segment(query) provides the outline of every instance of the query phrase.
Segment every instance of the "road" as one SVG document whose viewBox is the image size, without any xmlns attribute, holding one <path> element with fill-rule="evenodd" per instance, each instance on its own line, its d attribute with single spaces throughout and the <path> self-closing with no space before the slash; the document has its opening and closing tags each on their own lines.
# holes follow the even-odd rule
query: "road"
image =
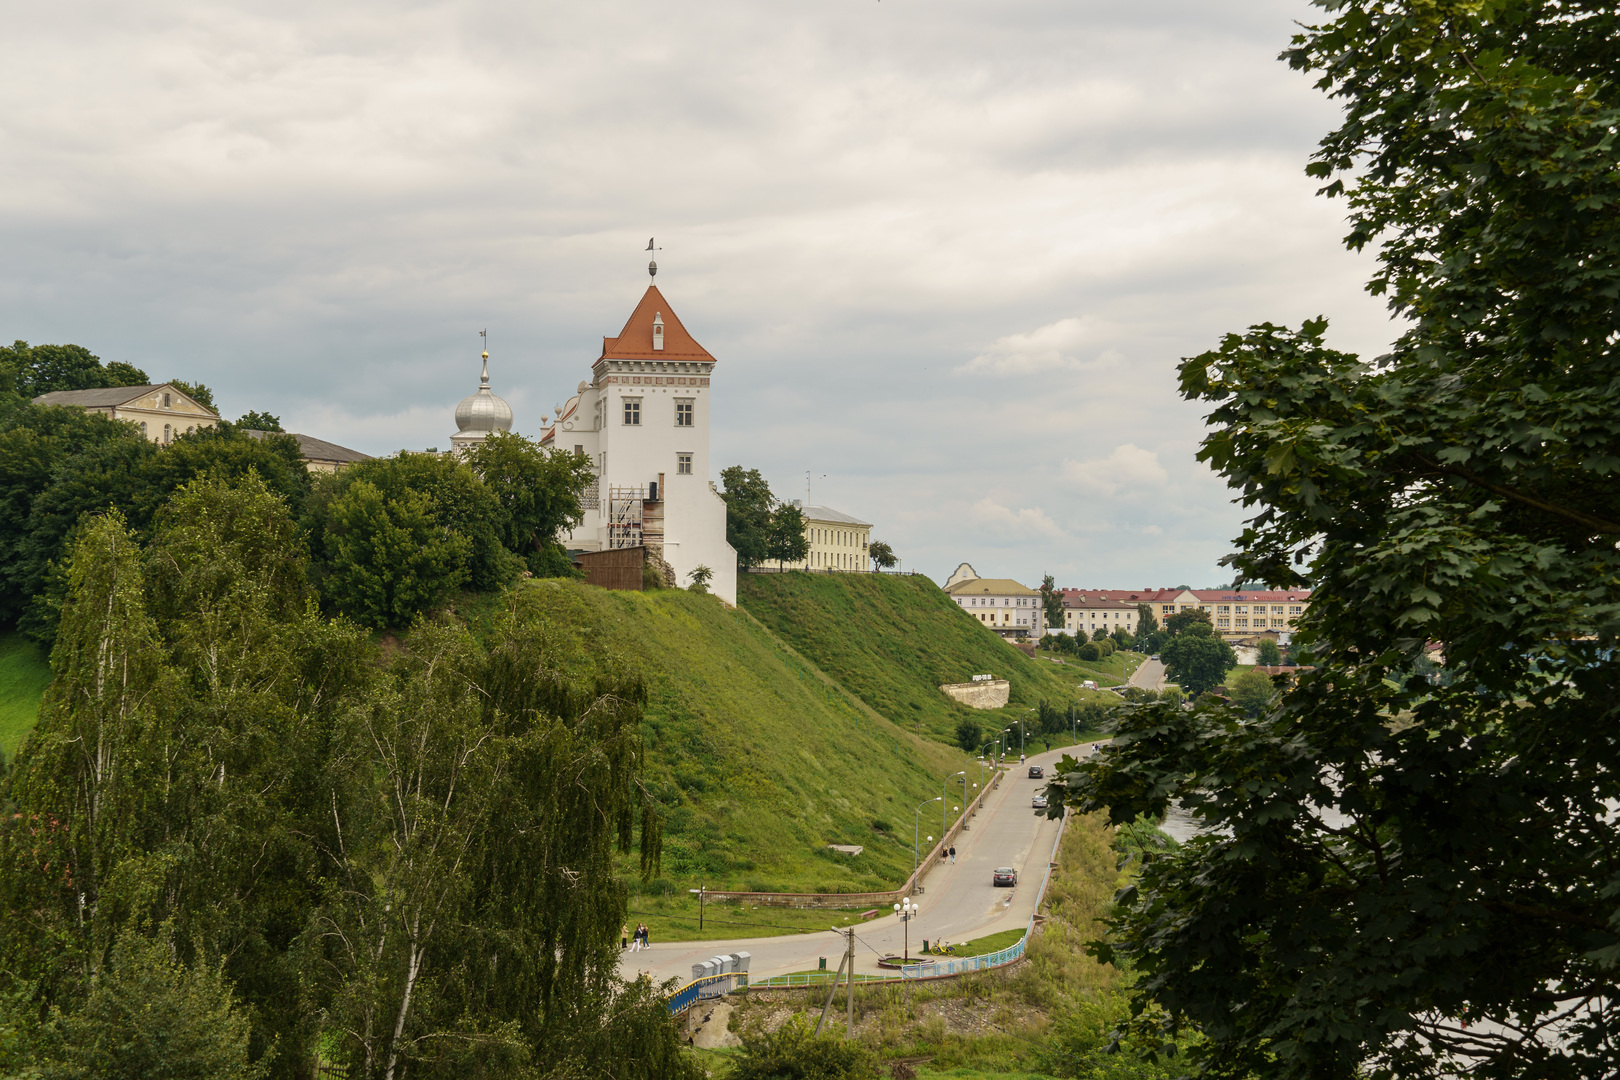
<svg viewBox="0 0 1620 1080">
<path fill-rule="evenodd" d="M 1027 764 L 1054 765 L 1070 748 L 1030 755 L 1024 767 L 1016 763 L 956 842 L 957 863 L 936 863 L 921 880 L 922 892 L 916 898 L 922 912 L 910 924 L 910 946 L 915 956 L 922 939 L 964 941 L 1028 925 L 1060 824 L 1031 809 L 1032 796 L 1044 790 L 1045 780 L 1027 779 Z M 830 932 L 747 939 L 660 943 L 623 957 L 620 971 L 628 979 L 646 971 L 658 981 L 672 977 L 690 978 L 692 965 L 718 955 L 746 949 L 751 955 L 750 974 L 755 978 L 816 969 L 820 957 L 829 958 L 829 968 L 838 964 L 843 938 Z M 889 913 L 857 925 L 856 971 L 876 973 L 878 956 L 901 953 L 904 933 L 899 916 Z M 1019 884 L 1013 888 L 996 888 L 990 883 L 993 869 L 1010 864 L 1019 870 Z"/>
<path fill-rule="evenodd" d="M 1132 675 L 1126 685 L 1140 687 L 1157 691 L 1164 688 L 1166 677 L 1166 670 L 1164 665 L 1161 661 L 1154 659 L 1145 659 Z"/>
</svg>

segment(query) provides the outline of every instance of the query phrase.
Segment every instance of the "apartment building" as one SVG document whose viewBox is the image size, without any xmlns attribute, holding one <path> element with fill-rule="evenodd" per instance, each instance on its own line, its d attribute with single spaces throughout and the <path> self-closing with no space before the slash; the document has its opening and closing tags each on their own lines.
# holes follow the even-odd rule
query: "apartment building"
<svg viewBox="0 0 1620 1080">
<path fill-rule="evenodd" d="M 1166 618 L 1181 611 L 1202 610 L 1208 613 L 1217 632 L 1227 639 L 1239 639 L 1261 633 L 1285 633 L 1293 630 L 1309 605 L 1310 589 L 1286 590 L 1233 590 L 1155 589 L 1145 588 L 1140 590 L 1061 589 L 1065 611 L 1065 631 L 1069 630 L 1071 610 L 1075 612 L 1074 627 L 1085 626 L 1089 637 L 1093 628 L 1105 624 L 1103 613 L 1110 610 L 1107 605 L 1118 604 L 1134 608 L 1145 603 L 1162 626 Z M 1134 618 L 1129 627 L 1134 632 Z"/>
</svg>

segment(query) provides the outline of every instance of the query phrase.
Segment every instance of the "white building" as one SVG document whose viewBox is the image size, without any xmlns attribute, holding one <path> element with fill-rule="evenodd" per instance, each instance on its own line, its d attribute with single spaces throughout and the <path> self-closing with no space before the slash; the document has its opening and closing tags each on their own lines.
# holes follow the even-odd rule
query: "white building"
<svg viewBox="0 0 1620 1080">
<path fill-rule="evenodd" d="M 971 568 L 964 563 L 942 590 L 970 615 L 1005 638 L 1010 639 L 1029 636 L 1038 640 L 1042 635 L 1043 612 L 1040 593 L 1009 579 L 992 579 L 962 574 L 963 568 L 971 575 Z"/>
<path fill-rule="evenodd" d="M 792 569 L 833 570 L 868 573 L 871 569 L 869 552 L 871 524 L 832 508 L 821 505 L 806 505 L 796 498 L 792 503 L 803 514 L 808 551 L 804 560 L 788 565 L 779 560 L 768 560 L 761 565 L 768 569 Z"/>
<path fill-rule="evenodd" d="M 489 354 L 486 349 L 482 354 L 483 367 L 479 389 L 459 403 L 455 411 L 455 419 L 459 430 L 451 437 L 452 452 L 464 452 L 478 445 L 494 431 L 510 432 L 513 422 L 513 412 L 506 401 L 493 393 L 490 387 L 488 363 Z"/>
<path fill-rule="evenodd" d="M 692 338 L 656 286 L 649 286 L 618 337 L 604 337 L 601 355 L 592 365 L 590 382 L 579 382 L 577 393 L 564 404 L 539 441 L 550 450 L 584 454 L 594 463 L 597 479 L 585 495 L 585 519 L 564 541 L 569 548 L 592 551 L 644 546 L 670 563 L 683 586 L 700 564 L 713 572 L 709 590 L 731 605 L 736 603 L 736 554 L 726 540 L 726 507 L 709 476 L 710 381 L 716 360 Z"/>
</svg>

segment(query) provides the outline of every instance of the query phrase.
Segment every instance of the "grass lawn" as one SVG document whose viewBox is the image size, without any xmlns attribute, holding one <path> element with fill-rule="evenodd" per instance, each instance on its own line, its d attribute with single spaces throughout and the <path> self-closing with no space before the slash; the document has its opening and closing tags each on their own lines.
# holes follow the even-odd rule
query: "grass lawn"
<svg viewBox="0 0 1620 1080">
<path fill-rule="evenodd" d="M 990 732 L 1007 726 L 1044 698 L 1063 708 L 1072 701 L 1103 694 L 1079 688 L 1082 681 L 1097 678 L 1091 670 L 1028 657 L 974 619 L 925 576 L 809 573 L 739 574 L 738 604 L 877 712 L 902 727 L 945 743 L 954 742 L 956 724 L 966 716 Z M 1010 680 L 1010 705 L 997 710 L 975 710 L 955 702 L 938 689 L 941 684 L 965 682 L 981 672 Z"/>
<path fill-rule="evenodd" d="M 0 750 L 8 760 L 35 724 L 41 699 L 52 678 L 46 655 L 35 645 L 18 633 L 0 634 Z"/>
<path fill-rule="evenodd" d="M 697 898 L 683 891 L 665 896 L 647 892 L 631 900 L 629 918 L 632 928 L 638 923 L 648 925 L 652 942 L 684 941 L 777 936 L 799 933 L 825 933 L 835 926 L 861 925 L 860 911 L 871 909 L 799 909 L 748 905 L 740 902 L 707 900 L 703 906 L 702 926 L 700 930 Z M 835 947 L 838 941 L 828 936 Z"/>
<path fill-rule="evenodd" d="M 999 952 L 1016 944 L 1025 934 L 1025 928 L 1017 928 L 961 943 L 956 943 L 954 952 L 938 959 L 963 958 L 975 957 Z"/>
<path fill-rule="evenodd" d="M 945 776 L 969 766 L 967 755 L 890 723 L 744 611 L 688 590 L 608 591 L 575 581 L 535 580 L 522 584 L 517 595 L 536 606 L 556 628 L 555 663 L 582 679 L 615 667 L 639 671 L 649 687 L 642 731 L 647 750 L 646 785 L 660 804 L 665 828 L 661 878 L 642 883 L 632 855 L 622 862 L 632 910 L 659 912 L 651 903 L 700 885 L 721 891 L 862 892 L 894 889 L 912 872 L 912 831 L 904 815 L 940 793 Z M 489 626 L 501 601 L 464 598 L 457 612 L 475 628 Z M 683 907 L 665 908 L 664 940 L 677 935 Z M 828 844 L 862 845 L 865 852 L 853 858 L 829 851 Z"/>
<path fill-rule="evenodd" d="M 1036 655 L 1044 661 L 1057 663 L 1084 673 L 1070 676 L 1081 680 L 1089 679 L 1098 683 L 1099 687 L 1119 686 L 1127 683 L 1130 677 L 1146 658 L 1143 654 L 1132 652 L 1117 652 L 1099 661 L 1086 661 L 1064 654 L 1041 650 Z"/>
</svg>

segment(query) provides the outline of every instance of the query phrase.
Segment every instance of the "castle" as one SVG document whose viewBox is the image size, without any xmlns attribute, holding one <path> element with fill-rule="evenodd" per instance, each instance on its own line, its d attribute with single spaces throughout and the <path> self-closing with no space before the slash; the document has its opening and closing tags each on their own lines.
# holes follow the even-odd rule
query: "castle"
<svg viewBox="0 0 1620 1080">
<path fill-rule="evenodd" d="M 585 519 L 564 541 L 571 550 L 602 551 L 643 547 L 654 566 L 660 558 L 670 565 L 683 586 L 700 565 L 712 573 L 708 589 L 729 604 L 736 603 L 736 555 L 726 538 L 726 506 L 709 476 L 710 382 L 716 359 L 691 336 L 655 284 L 649 286 L 617 337 L 604 337 L 601 354 L 592 364 L 590 381 L 582 381 L 540 437 L 540 444 L 551 451 L 584 454 L 594 463 L 596 479 L 583 498 Z"/>
</svg>

